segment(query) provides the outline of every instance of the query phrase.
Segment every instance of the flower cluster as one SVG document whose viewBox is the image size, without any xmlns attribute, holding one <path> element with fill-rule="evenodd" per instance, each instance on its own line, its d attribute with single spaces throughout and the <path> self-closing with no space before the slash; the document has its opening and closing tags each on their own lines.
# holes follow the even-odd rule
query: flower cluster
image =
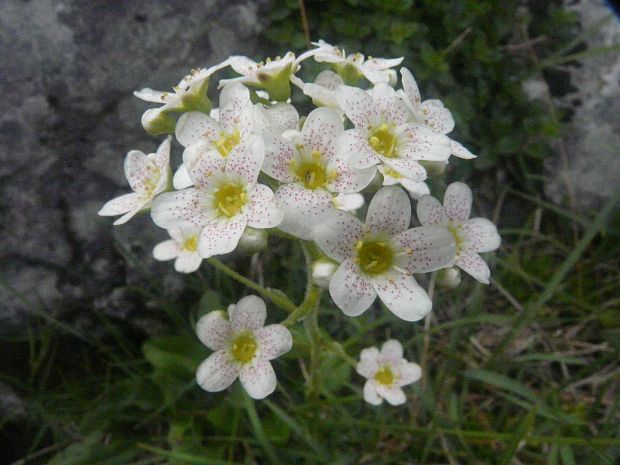
<svg viewBox="0 0 620 465">
<path fill-rule="evenodd" d="M 458 282 L 458 268 L 482 283 L 489 283 L 490 269 L 478 253 L 496 250 L 501 242 L 494 224 L 483 218 L 469 218 L 473 194 L 467 185 L 457 181 L 446 188 L 443 204 L 429 193 L 428 176 L 443 170 L 453 157 L 469 159 L 475 156 L 462 145 L 448 137 L 455 125 L 452 115 L 440 100 L 422 100 L 415 78 L 407 68 L 400 68 L 400 85 L 396 69 L 403 60 L 373 58 L 357 53 L 351 55 L 321 40 L 312 49 L 297 57 L 292 52 L 260 63 L 236 55 L 211 68 L 193 71 L 168 93 L 145 89 L 134 94 L 143 100 L 161 105 L 146 111 L 141 120 L 147 133 L 166 136 L 154 155 L 130 150 L 125 159 L 125 174 L 133 192 L 107 202 L 98 214 L 107 216 L 122 215 L 114 224 L 123 224 L 140 211 L 149 211 L 154 224 L 167 230 L 171 238 L 155 246 L 153 254 L 157 260 L 175 260 L 175 269 L 186 274 L 197 270 L 204 259 L 233 252 L 245 238 L 260 236 L 263 245 L 268 231 L 278 229 L 286 236 L 315 243 L 314 263 L 308 269 L 316 286 L 328 289 L 334 303 L 348 317 L 364 313 L 378 297 L 388 310 L 399 318 L 410 322 L 422 319 L 432 308 L 431 298 L 418 283 L 416 275 L 438 271 Z M 200 340 L 215 352 L 198 368 L 197 381 L 207 391 L 220 391 L 229 386 L 237 376 L 251 397 L 263 398 L 276 388 L 275 374 L 269 361 L 292 348 L 292 336 L 282 324 L 263 327 L 266 317 L 265 303 L 257 296 L 247 296 L 226 312 L 218 311 L 206 315 L 196 324 Z M 375 405 L 383 399 L 395 405 L 406 401 L 401 387 L 421 378 L 419 366 L 405 361 L 401 344 L 391 339 L 380 349 L 364 349 L 356 371 L 367 378 L 363 398 Z M 312 59 L 329 67 L 310 82 L 300 78 L 303 60 Z M 289 102 L 294 88 L 311 98 L 316 108 L 303 115 Z M 172 135 L 182 150 L 182 163 L 173 170 L 170 166 Z M 240 76 L 209 85 L 215 73 L 230 68 Z M 208 94 L 209 87 L 219 90 L 217 109 L 213 106 Z M 364 222 L 355 214 L 368 199 Z M 412 217 L 412 199 L 417 201 L 417 219 Z"/>
</svg>

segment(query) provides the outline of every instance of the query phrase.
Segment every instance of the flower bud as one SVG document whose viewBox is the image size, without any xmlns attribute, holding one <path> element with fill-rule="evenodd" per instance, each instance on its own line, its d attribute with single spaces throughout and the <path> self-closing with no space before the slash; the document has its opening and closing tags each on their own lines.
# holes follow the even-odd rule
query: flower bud
<svg viewBox="0 0 620 465">
<path fill-rule="evenodd" d="M 163 112 L 158 108 L 154 108 L 146 111 L 143 113 L 141 120 L 142 125 L 148 134 L 155 136 L 166 134 L 174 134 L 175 132 L 176 122 L 174 118 Z"/>
<path fill-rule="evenodd" d="M 315 285 L 324 289 L 328 288 L 331 279 L 338 267 L 337 263 L 327 258 L 321 258 L 315 261 L 314 261 L 311 267 L 311 278 Z"/>
<path fill-rule="evenodd" d="M 447 289 L 451 289 L 455 288 L 462 282 L 461 273 L 459 269 L 455 267 L 447 267 L 449 268 L 444 268 L 438 271 L 436 281 L 437 285 L 442 288 Z"/>
<path fill-rule="evenodd" d="M 239 251 L 244 254 L 251 255 L 265 249 L 267 246 L 268 233 L 263 229 L 255 229 L 250 227 L 246 227 L 239 241 L 238 248 Z"/>
</svg>

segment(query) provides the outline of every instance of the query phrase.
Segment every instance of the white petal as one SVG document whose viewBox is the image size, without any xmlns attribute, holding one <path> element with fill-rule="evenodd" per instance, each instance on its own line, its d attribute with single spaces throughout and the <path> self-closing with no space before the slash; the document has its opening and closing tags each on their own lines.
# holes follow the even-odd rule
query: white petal
<svg viewBox="0 0 620 465">
<path fill-rule="evenodd" d="M 229 154 L 225 169 L 225 172 L 230 175 L 236 175 L 244 177 L 248 184 L 253 185 L 257 179 L 265 157 L 265 146 L 262 138 L 258 136 L 250 136 L 247 140 L 240 143 Z"/>
<path fill-rule="evenodd" d="M 394 339 L 390 339 L 382 345 L 381 352 L 382 360 L 389 361 L 393 365 L 399 364 L 403 356 L 403 349 L 402 344 L 398 341 Z"/>
<path fill-rule="evenodd" d="M 262 229 L 276 227 L 283 221 L 284 212 L 277 206 L 273 191 L 265 185 L 261 184 L 256 184 L 250 195 L 249 203 L 247 211 L 247 217 L 248 225 L 252 227 Z"/>
<path fill-rule="evenodd" d="M 278 324 L 272 324 L 259 329 L 256 334 L 258 343 L 260 348 L 260 357 L 269 360 L 276 358 L 291 350 L 293 342 L 291 333 L 285 326 Z"/>
<path fill-rule="evenodd" d="M 227 132 L 231 132 L 236 128 L 248 124 L 248 118 L 251 122 L 253 114 L 249 91 L 247 87 L 239 83 L 232 83 L 224 86 L 220 93 L 219 100 L 219 111 L 220 124 Z"/>
<path fill-rule="evenodd" d="M 153 160 L 156 166 L 161 170 L 162 174 L 167 175 L 170 169 L 169 163 L 170 161 L 171 136 L 167 136 L 164 140 L 158 147 L 154 155 Z M 166 183 L 167 185 L 167 178 Z"/>
<path fill-rule="evenodd" d="M 399 158 L 388 158 L 381 155 L 378 155 L 381 161 L 397 172 L 402 176 L 407 178 L 415 182 L 423 182 L 427 177 L 427 171 L 415 159 L 411 158 L 397 157 Z"/>
<path fill-rule="evenodd" d="M 344 111 L 346 115 L 353 123 L 358 128 L 367 128 L 369 123 L 375 112 L 373 108 L 373 101 L 371 96 L 365 91 L 356 87 L 344 86 L 339 86 L 336 91 L 336 98 L 339 105 Z"/>
<path fill-rule="evenodd" d="M 365 401 L 372 405 L 379 405 L 382 403 L 382 399 L 377 392 L 377 383 L 373 380 L 368 379 L 364 385 L 363 392 L 363 396 Z"/>
<path fill-rule="evenodd" d="M 381 121 L 386 121 L 392 124 L 398 125 L 406 122 L 409 116 L 407 108 L 397 96 L 393 88 L 386 83 L 382 82 L 375 85 L 372 92 L 373 100 L 373 105 L 375 105 L 376 111 L 382 116 Z"/>
<path fill-rule="evenodd" d="M 167 101 L 168 92 L 163 92 L 154 90 L 150 88 L 144 88 L 139 91 L 134 91 L 133 94 L 138 98 L 144 101 L 163 104 Z"/>
<path fill-rule="evenodd" d="M 333 71 L 329 70 L 322 70 L 316 77 L 313 83 L 322 87 L 333 91 L 334 90 L 345 83 L 342 79 L 338 74 Z"/>
<path fill-rule="evenodd" d="M 430 128 L 419 124 L 408 124 L 399 128 L 399 138 L 404 141 L 399 148 L 399 156 L 406 157 L 411 157 L 417 160 L 438 161 L 447 161 L 451 152 L 450 139 L 444 135 L 437 133 Z"/>
<path fill-rule="evenodd" d="M 226 164 L 226 159 L 221 156 L 217 151 L 213 150 L 212 144 L 205 139 L 200 139 L 195 143 L 186 148 L 183 153 L 183 163 L 188 173 L 191 182 L 198 187 L 205 187 L 210 185 L 213 175 L 223 171 Z"/>
<path fill-rule="evenodd" d="M 352 167 L 347 159 L 337 156 L 335 156 L 329 160 L 327 168 L 329 172 L 335 171 L 336 175 L 335 179 L 329 182 L 325 187 L 332 192 L 347 193 L 355 193 L 361 191 L 371 183 L 376 173 L 376 167 L 372 166 L 362 169 L 357 169 Z"/>
<path fill-rule="evenodd" d="M 329 288 L 330 294 L 336 305 L 348 316 L 358 316 L 367 310 L 376 298 L 376 293 L 368 279 L 362 275 L 359 269 L 352 259 L 346 259 L 339 267 L 330 281 Z"/>
<path fill-rule="evenodd" d="M 406 397 L 403 391 L 400 387 L 394 386 L 384 386 L 377 382 L 377 390 L 378 394 L 386 400 L 390 405 L 397 406 L 406 403 Z"/>
<path fill-rule="evenodd" d="M 467 248 L 475 252 L 488 252 L 496 250 L 500 246 L 501 240 L 496 227 L 491 221 L 485 218 L 475 218 L 464 221 L 460 226 L 464 234 L 464 238 L 467 243 Z"/>
<path fill-rule="evenodd" d="M 458 141 L 450 140 L 451 155 L 464 159 L 472 159 L 477 157 L 461 144 Z"/>
<path fill-rule="evenodd" d="M 102 208 L 98 211 L 98 215 L 103 216 L 114 216 L 124 214 L 138 209 L 144 202 L 144 198 L 140 195 L 136 193 L 128 193 L 112 199 L 104 204 Z"/>
<path fill-rule="evenodd" d="M 369 144 L 367 138 L 361 130 L 355 129 L 350 129 L 341 134 L 335 141 L 335 147 L 336 157 L 347 161 L 353 168 L 360 169 L 366 168 L 378 164 L 379 160 L 376 153 Z"/>
<path fill-rule="evenodd" d="M 113 222 L 113 225 L 121 225 L 126 223 L 141 211 L 145 209 L 149 206 L 151 202 L 150 200 L 146 200 L 146 201 L 135 209 L 129 212 L 128 212 Z"/>
<path fill-rule="evenodd" d="M 221 221 L 213 221 L 206 223 L 199 238 L 198 247 L 198 252 L 201 257 L 208 258 L 212 256 L 225 254 L 233 251 L 237 246 L 241 236 L 247 224 L 247 218 L 244 214 L 239 214 L 229 220 Z"/>
<path fill-rule="evenodd" d="M 414 78 L 412 74 L 408 69 L 403 67 L 400 71 L 402 78 L 402 83 L 403 91 L 415 108 L 417 108 L 421 102 L 421 97 L 419 89 L 417 83 Z"/>
<path fill-rule="evenodd" d="M 238 368 L 227 351 L 221 350 L 212 354 L 204 361 L 200 365 L 197 370 L 196 379 L 201 388 L 209 392 L 216 392 L 224 390 L 234 382 L 238 375 Z"/>
<path fill-rule="evenodd" d="M 412 362 L 408 362 L 403 360 L 397 368 L 399 373 L 399 377 L 397 381 L 397 384 L 399 387 L 414 383 L 420 379 L 422 375 L 421 368 L 418 364 Z"/>
<path fill-rule="evenodd" d="M 369 379 L 373 377 L 379 368 L 378 357 L 379 359 L 380 353 L 376 347 L 371 347 L 362 350 L 360 354 L 360 360 L 356 366 L 357 373 L 364 377 Z"/>
<path fill-rule="evenodd" d="M 293 182 L 295 178 L 291 170 L 291 163 L 294 158 L 294 148 L 292 142 L 276 134 L 268 134 L 263 136 L 265 143 L 265 158 L 262 167 L 262 171 L 277 180 L 283 182 Z"/>
<path fill-rule="evenodd" d="M 173 187 L 178 190 L 184 189 L 193 185 L 193 181 L 191 179 L 184 163 L 182 163 L 179 167 L 174 174 L 173 179 Z"/>
<path fill-rule="evenodd" d="M 244 366 L 241 370 L 239 377 L 242 384 L 247 393 L 254 399 L 262 399 L 274 392 L 277 384 L 277 379 L 274 370 L 269 361 L 259 359 L 249 365 Z"/>
<path fill-rule="evenodd" d="M 430 194 L 430 189 L 425 182 L 417 182 L 404 177 L 399 180 L 401 184 L 407 191 L 412 198 L 416 199 L 420 199 L 422 196 Z"/>
<path fill-rule="evenodd" d="M 451 220 L 459 222 L 463 221 L 469 218 L 471 210 L 472 200 L 472 193 L 470 188 L 465 184 L 461 182 L 454 182 L 448 186 L 445 192 L 443 205 L 446 217 Z"/>
<path fill-rule="evenodd" d="M 353 255 L 355 245 L 363 235 L 364 231 L 364 225 L 354 216 L 339 210 L 333 210 L 324 215 L 318 223 L 313 227 L 313 237 L 319 247 L 331 258 L 339 262 L 342 262 Z"/>
<path fill-rule="evenodd" d="M 294 106 L 288 103 L 280 102 L 265 110 L 273 125 L 273 131 L 279 134 L 289 129 L 298 129 L 299 119 L 299 115 Z"/>
<path fill-rule="evenodd" d="M 177 139 L 182 146 L 188 147 L 202 138 L 211 141 L 216 140 L 220 137 L 221 129 L 220 125 L 210 117 L 200 112 L 193 111 L 182 114 L 179 119 L 176 126 L 175 133 Z"/>
<path fill-rule="evenodd" d="M 411 203 L 409 198 L 402 188 L 395 186 L 386 186 L 379 189 L 370 202 L 366 218 L 366 225 L 374 232 L 383 232 L 393 236 L 407 229 L 411 219 Z"/>
<path fill-rule="evenodd" d="M 194 227 L 201 227 L 209 221 L 209 217 L 204 208 L 205 199 L 203 194 L 193 188 L 189 188 L 180 191 L 161 194 L 154 199 L 151 214 L 153 220 L 155 224 L 165 229 L 188 229 Z"/>
<path fill-rule="evenodd" d="M 198 253 L 189 251 L 182 251 L 179 255 L 175 261 L 175 271 L 182 273 L 191 273 L 197 270 L 200 266 L 202 262 L 202 257 L 199 256 Z"/>
<path fill-rule="evenodd" d="M 249 74 L 257 68 L 257 63 L 245 56 L 232 56 L 230 61 L 230 65 L 234 71 L 240 74 L 245 75 Z"/>
<path fill-rule="evenodd" d="M 432 99 L 424 101 L 419 107 L 419 111 L 423 115 L 425 123 L 436 131 L 441 134 L 448 134 L 454 129 L 455 123 L 451 113 L 448 109 L 444 107 L 443 103 L 439 100 Z"/>
<path fill-rule="evenodd" d="M 322 189 L 309 190 L 296 183 L 292 183 L 281 186 L 276 192 L 276 201 L 283 214 L 283 219 L 278 225 L 279 229 L 285 232 L 296 236 L 303 240 L 312 240 L 313 234 L 312 228 L 319 222 L 322 216 L 332 209 L 332 195 L 328 192 Z"/>
<path fill-rule="evenodd" d="M 210 349 L 216 351 L 227 348 L 230 342 L 231 336 L 231 325 L 225 312 L 221 310 L 216 310 L 203 315 L 198 321 L 196 325 L 196 332 L 198 337 L 203 344 Z"/>
<path fill-rule="evenodd" d="M 417 205 L 417 215 L 419 220 L 422 225 L 444 225 L 445 223 L 443 206 L 441 204 L 437 199 L 429 195 L 419 198 Z"/>
<path fill-rule="evenodd" d="M 342 193 L 332 199 L 332 203 L 335 208 L 345 211 L 350 212 L 354 212 L 363 206 L 365 202 L 363 196 L 359 193 Z"/>
<path fill-rule="evenodd" d="M 324 107 L 313 110 L 308 116 L 301 131 L 301 142 L 305 150 L 312 151 L 317 151 L 328 158 L 332 157 L 334 153 L 334 143 L 336 138 L 344 132 L 343 122 L 337 112 L 329 108 Z"/>
<path fill-rule="evenodd" d="M 403 250 L 403 255 L 397 257 L 398 266 L 406 270 L 410 273 L 424 273 L 434 271 L 449 265 L 454 261 L 456 253 L 456 244 L 454 236 L 446 227 L 431 225 L 412 228 L 403 232 L 393 239 Z"/>
<path fill-rule="evenodd" d="M 164 261 L 171 260 L 175 258 L 179 255 L 180 251 L 179 244 L 175 240 L 171 239 L 172 240 L 167 240 L 156 245 L 153 250 L 153 256 L 156 260 L 160 261 Z"/>
<path fill-rule="evenodd" d="M 253 333 L 257 331 L 263 327 L 266 319 L 266 307 L 265 303 L 260 297 L 253 295 L 249 295 L 240 299 L 234 308 L 232 309 L 230 319 L 233 332 L 236 333 L 247 330 L 251 331 Z"/>
<path fill-rule="evenodd" d="M 485 261 L 475 252 L 465 250 L 461 250 L 455 261 L 455 265 L 457 266 L 480 282 L 485 284 L 489 284 L 490 270 Z"/>
<path fill-rule="evenodd" d="M 408 276 L 404 274 L 395 272 L 389 272 L 371 278 L 372 284 L 380 298 L 389 310 L 398 317 L 406 321 L 418 321 L 431 311 L 432 303 L 429 297 L 412 276 Z"/>
<path fill-rule="evenodd" d="M 149 170 L 149 165 L 147 156 L 143 152 L 136 150 L 132 150 L 126 154 L 124 161 L 124 169 L 125 175 L 133 191 L 140 193 L 145 193 L 145 183 L 150 180 L 152 176 Z"/>
</svg>

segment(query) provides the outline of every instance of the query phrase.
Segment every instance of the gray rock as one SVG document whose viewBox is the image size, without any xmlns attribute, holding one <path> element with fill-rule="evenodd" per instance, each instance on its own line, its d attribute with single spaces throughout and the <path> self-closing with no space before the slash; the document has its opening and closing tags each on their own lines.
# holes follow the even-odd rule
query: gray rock
<svg viewBox="0 0 620 465">
<path fill-rule="evenodd" d="M 558 99 L 559 106 L 574 108 L 574 114 L 568 126 L 563 141 L 566 153 L 567 171 L 560 155 L 549 160 L 545 165 L 552 180 L 546 186 L 546 193 L 555 203 L 569 205 L 567 182 L 571 185 L 575 195 L 575 203 L 577 208 L 583 211 L 598 209 L 613 193 L 620 185 L 620 53 L 614 52 L 590 57 L 580 60 L 580 66 L 569 68 L 571 83 L 576 90 Z M 565 1 L 566 6 L 579 14 L 581 25 L 584 30 L 590 28 L 604 17 L 613 15 L 611 11 L 601 2 L 597 0 Z M 586 40 L 588 50 L 620 43 L 620 21 L 615 17 L 608 21 Z"/>
<path fill-rule="evenodd" d="M 108 200 L 129 190 L 121 167 L 125 153 L 132 149 L 153 152 L 159 141 L 145 134 L 140 124 L 141 113 L 151 105 L 134 98 L 131 92 L 146 87 L 164 90 L 177 83 L 190 69 L 215 64 L 231 54 L 253 55 L 258 51 L 257 34 L 261 31 L 260 10 L 265 0 L 156 2 L 137 0 L 116 7 L 106 0 L 4 0 L 0 5 L 0 96 L 4 109 L 0 117 L 0 228 L 3 239 L 0 245 L 1 272 L 0 300 L 0 327 L 13 333 L 24 327 L 30 313 L 42 311 L 68 322 L 79 331 L 90 331 L 96 320 L 91 312 L 126 320 L 137 328 L 148 329 L 149 303 L 126 290 L 127 285 L 145 286 L 145 277 L 139 266 L 126 261 L 119 250 L 130 250 L 143 265 L 160 273 L 166 289 L 179 292 L 181 279 L 173 270 L 172 263 L 158 264 L 151 258 L 152 247 L 167 236 L 146 217 L 137 218 L 128 225 L 113 229 L 111 219 L 98 217 L 95 212 Z"/>
</svg>

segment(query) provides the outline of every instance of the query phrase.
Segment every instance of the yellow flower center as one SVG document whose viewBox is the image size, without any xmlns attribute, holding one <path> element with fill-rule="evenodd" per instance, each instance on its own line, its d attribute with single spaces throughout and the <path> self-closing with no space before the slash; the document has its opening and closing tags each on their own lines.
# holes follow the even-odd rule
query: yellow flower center
<svg viewBox="0 0 620 465">
<path fill-rule="evenodd" d="M 385 175 L 389 176 L 395 179 L 401 179 L 403 176 L 397 171 L 390 167 L 386 165 L 383 166 L 383 171 Z"/>
<path fill-rule="evenodd" d="M 394 254 L 390 246 L 386 242 L 379 240 L 373 240 L 371 241 L 360 241 L 356 244 L 357 252 L 356 260 L 363 272 L 372 275 L 377 275 L 383 273 L 391 267 L 393 262 Z"/>
<path fill-rule="evenodd" d="M 456 251 L 457 255 L 458 255 L 461 249 L 463 242 L 464 242 L 459 233 L 460 230 L 462 230 L 462 226 L 460 225 L 448 224 L 448 228 L 453 235 L 455 240 L 456 247 Z"/>
<path fill-rule="evenodd" d="M 397 142 L 388 125 L 384 123 L 380 126 L 372 130 L 368 141 L 371 147 L 377 152 L 388 158 L 396 158 L 398 155 L 396 146 Z"/>
<path fill-rule="evenodd" d="M 221 138 L 213 143 L 222 157 L 227 157 L 230 152 L 235 146 L 239 144 L 240 140 L 240 135 L 239 130 L 235 128 L 235 130 L 231 133 L 221 132 Z"/>
<path fill-rule="evenodd" d="M 229 218 L 235 216 L 244 206 L 247 202 L 247 194 L 243 185 L 239 183 L 232 182 L 228 182 L 217 189 L 214 195 L 214 205 L 221 215 Z"/>
<path fill-rule="evenodd" d="M 330 178 L 328 174 L 324 163 L 322 159 L 322 154 L 317 151 L 312 151 L 311 158 L 305 159 L 299 163 L 295 160 L 292 161 L 292 168 L 295 174 L 307 189 L 314 189 L 322 187 L 326 185 Z"/>
<path fill-rule="evenodd" d="M 395 376 L 393 372 L 389 366 L 384 365 L 375 373 L 374 378 L 377 382 L 383 385 L 387 386 L 392 385 L 395 380 Z"/>
<path fill-rule="evenodd" d="M 183 251 L 184 250 L 193 252 L 197 250 L 198 239 L 198 235 L 194 235 L 185 240 L 185 241 L 182 246 Z"/>
<path fill-rule="evenodd" d="M 254 357 L 256 353 L 257 348 L 257 344 L 253 336 L 247 333 L 243 333 L 235 338 L 232 343 L 231 351 L 233 356 L 238 362 L 243 363 L 247 363 L 251 361 Z"/>
</svg>

